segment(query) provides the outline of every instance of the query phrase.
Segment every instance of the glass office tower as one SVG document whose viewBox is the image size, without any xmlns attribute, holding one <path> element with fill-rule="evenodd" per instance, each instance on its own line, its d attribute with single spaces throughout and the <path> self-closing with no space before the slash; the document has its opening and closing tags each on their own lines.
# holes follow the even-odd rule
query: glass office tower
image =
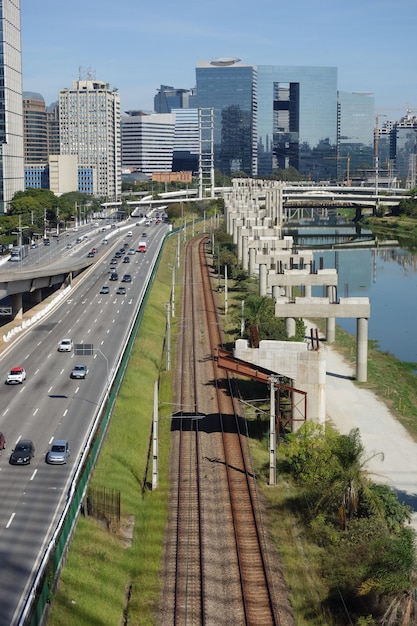
<svg viewBox="0 0 417 626">
<path fill-rule="evenodd" d="M 22 77 L 21 54 L 20 0 L 0 0 L 0 51 L 1 59 L 0 66 L 2 77 L 0 84 L 0 213 L 6 213 L 10 201 L 16 192 L 24 190 L 24 163 L 23 128 Z"/>
<path fill-rule="evenodd" d="M 286 169 L 291 166 L 316 181 L 334 178 L 336 165 L 333 159 L 336 155 L 337 133 L 337 68 L 329 67 L 278 66 L 257 66 L 258 100 L 258 175 L 267 175 L 276 169 Z"/>
<path fill-rule="evenodd" d="M 223 174 L 230 175 L 241 171 L 250 176 L 257 175 L 257 154 L 256 131 L 257 109 L 256 86 L 256 67 L 239 63 L 239 59 L 227 58 L 210 62 L 200 61 L 196 69 L 196 82 L 197 86 L 196 103 L 197 108 L 213 108 L 214 120 L 213 137 L 214 167 L 220 170 Z"/>
<path fill-rule="evenodd" d="M 347 164 L 349 160 L 349 173 L 351 177 L 366 171 L 372 170 L 374 162 L 374 138 L 375 108 L 374 97 L 369 93 L 363 93 L 357 92 L 351 93 L 338 91 L 338 166 L 337 179 L 345 178 L 347 171 Z"/>
</svg>

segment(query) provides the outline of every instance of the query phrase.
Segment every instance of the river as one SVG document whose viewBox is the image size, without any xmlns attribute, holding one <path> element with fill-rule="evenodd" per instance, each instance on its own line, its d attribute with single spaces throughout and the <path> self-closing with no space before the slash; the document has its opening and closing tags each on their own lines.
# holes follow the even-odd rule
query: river
<svg viewBox="0 0 417 626">
<path fill-rule="evenodd" d="M 368 297 L 371 305 L 371 315 L 369 321 L 369 339 L 376 341 L 379 350 L 390 353 L 400 360 L 417 363 L 417 255 L 397 247 L 384 248 L 375 246 L 375 242 L 371 232 L 360 230 L 350 223 L 341 220 L 336 224 L 296 225 L 297 235 L 295 240 L 300 247 L 309 247 L 313 250 L 316 267 L 333 268 L 338 269 L 338 297 Z M 355 336 L 356 333 L 356 320 L 337 318 L 336 324 Z M 349 242 L 341 249 L 330 249 L 332 226 L 335 242 L 352 239 L 352 243 L 361 244 L 360 248 L 349 248 Z M 312 296 L 324 296 L 323 290 L 315 289 Z M 286 232 L 295 231 L 293 226 Z M 367 236 L 371 245 L 367 247 Z M 326 236 L 325 246 L 321 245 Z"/>
</svg>

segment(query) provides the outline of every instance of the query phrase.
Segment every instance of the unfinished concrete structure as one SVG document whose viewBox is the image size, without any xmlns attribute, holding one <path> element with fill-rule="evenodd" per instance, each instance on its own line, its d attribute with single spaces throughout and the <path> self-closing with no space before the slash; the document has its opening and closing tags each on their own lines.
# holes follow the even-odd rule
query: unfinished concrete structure
<svg viewBox="0 0 417 626">
<path fill-rule="evenodd" d="M 225 197 L 225 216 L 227 229 L 237 247 L 237 257 L 248 274 L 259 278 L 259 295 L 264 296 L 269 295 L 275 299 L 275 316 L 285 318 L 288 337 L 295 335 L 295 322 L 297 318 L 326 318 L 326 340 L 330 343 L 335 340 L 336 317 L 357 318 L 357 343 L 356 376 L 359 381 L 363 382 L 367 380 L 367 363 L 368 321 L 370 314 L 369 298 L 344 298 L 337 301 L 337 272 L 334 268 L 314 270 L 313 252 L 306 250 L 294 250 L 292 237 L 282 237 L 283 211 L 283 183 L 245 179 L 233 180 L 233 188 Z M 267 362 L 273 360 L 266 343 L 261 352 L 254 353 L 249 359 L 263 359 Z M 326 292 L 327 297 L 313 298 L 310 293 L 313 287 L 322 287 Z M 295 287 L 300 290 L 304 297 L 293 297 Z M 314 411 L 320 420 L 321 411 Z M 246 358 L 237 354 L 237 358 Z M 302 384 L 297 380 L 296 385 Z M 283 366 L 279 360 L 279 367 Z"/>
</svg>

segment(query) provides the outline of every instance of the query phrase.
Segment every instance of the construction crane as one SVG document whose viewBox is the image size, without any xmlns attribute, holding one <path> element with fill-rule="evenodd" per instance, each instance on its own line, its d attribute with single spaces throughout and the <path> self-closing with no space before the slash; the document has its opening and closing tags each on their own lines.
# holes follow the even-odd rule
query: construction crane
<svg viewBox="0 0 417 626">
<path fill-rule="evenodd" d="M 323 157 L 326 159 L 336 159 L 337 163 L 336 166 L 336 170 L 338 176 L 339 170 L 339 161 L 342 159 L 346 159 L 347 164 L 346 173 L 346 186 L 349 187 L 351 186 L 350 171 L 350 153 L 348 152 L 346 156 L 342 156 L 339 154 L 335 155 L 337 156 L 327 157 Z"/>
</svg>

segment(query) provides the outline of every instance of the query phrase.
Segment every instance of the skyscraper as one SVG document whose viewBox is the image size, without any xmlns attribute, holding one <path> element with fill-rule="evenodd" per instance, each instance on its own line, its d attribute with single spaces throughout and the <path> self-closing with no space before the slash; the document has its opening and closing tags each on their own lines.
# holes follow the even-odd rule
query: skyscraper
<svg viewBox="0 0 417 626">
<path fill-rule="evenodd" d="M 60 155 L 77 155 L 79 166 L 92 168 L 94 179 L 94 188 L 97 194 L 112 200 L 120 199 L 121 191 L 121 154 L 120 131 L 120 100 L 117 89 L 110 90 L 109 84 L 96 80 L 89 79 L 74 81 L 71 89 L 62 89 L 59 94 L 59 115 Z"/>
<path fill-rule="evenodd" d="M 0 67 L 2 74 L 2 80 L 0 84 L 0 213 L 6 213 L 10 202 L 16 192 L 24 190 L 24 163 L 23 130 L 22 81 L 21 46 L 20 11 L 20 0 L 0 0 Z"/>
<path fill-rule="evenodd" d="M 127 111 L 128 115 L 122 117 L 121 125 L 122 147 L 122 162 L 123 168 L 144 173 L 150 178 L 153 172 L 172 171 L 174 141 L 175 113 L 157 113 L 151 114 L 141 111 Z"/>
<path fill-rule="evenodd" d="M 47 163 L 48 159 L 48 146 L 47 117 L 45 101 L 40 94 L 32 92 L 23 92 L 23 120 L 24 142 L 24 159 L 25 165 L 34 164 Z"/>
<path fill-rule="evenodd" d="M 196 97 L 198 109 L 212 108 L 214 115 L 213 137 L 214 141 L 214 166 L 225 174 L 230 175 L 241 171 L 250 176 L 257 175 L 257 151 L 256 134 L 257 112 L 257 89 L 256 68 L 252 65 L 247 65 L 239 62 L 238 58 L 221 58 L 210 62 L 204 61 L 197 62 L 196 74 L 197 92 Z"/>
</svg>

